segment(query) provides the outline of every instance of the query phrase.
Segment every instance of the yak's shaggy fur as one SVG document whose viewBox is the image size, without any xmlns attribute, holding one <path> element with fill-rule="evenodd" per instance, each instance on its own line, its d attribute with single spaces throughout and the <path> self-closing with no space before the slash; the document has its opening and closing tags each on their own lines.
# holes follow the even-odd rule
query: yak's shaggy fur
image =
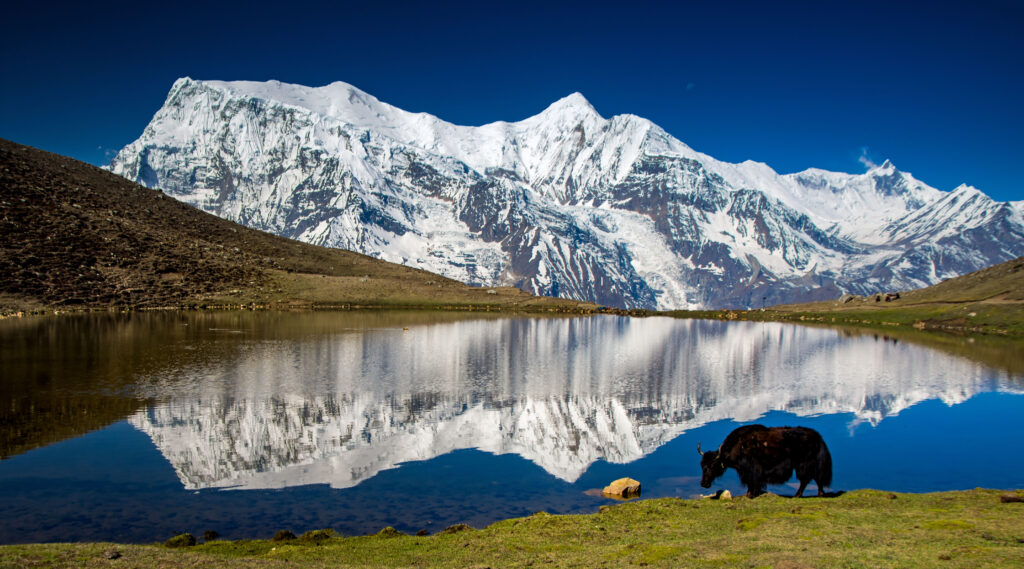
<svg viewBox="0 0 1024 569">
<path fill-rule="evenodd" d="M 832 460 L 828 448 L 819 433 L 813 429 L 802 427 L 778 427 L 770 428 L 756 424 L 737 428 L 731 432 L 717 450 L 701 453 L 702 487 L 707 488 L 730 467 L 736 470 L 742 483 L 747 487 L 747 496 L 752 498 L 765 492 L 767 484 L 782 484 L 788 481 L 795 471 L 800 485 L 795 497 L 801 497 L 808 483 L 812 480 L 816 482 L 819 496 L 823 496 L 825 487 L 830 485 L 832 480 Z"/>
</svg>

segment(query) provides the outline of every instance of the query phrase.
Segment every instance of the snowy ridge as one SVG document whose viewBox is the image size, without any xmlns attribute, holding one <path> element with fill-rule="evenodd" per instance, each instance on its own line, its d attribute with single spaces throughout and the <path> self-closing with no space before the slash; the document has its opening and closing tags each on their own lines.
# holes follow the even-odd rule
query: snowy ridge
<svg viewBox="0 0 1024 569">
<path fill-rule="evenodd" d="M 725 163 L 695 151 L 648 120 L 629 114 L 604 119 L 580 93 L 573 93 L 526 120 L 471 127 L 451 124 L 429 114 L 406 112 L 341 81 L 317 88 L 275 82 L 198 81 L 186 78 L 176 81 L 165 102 L 138 140 L 124 148 L 109 165 L 112 171 L 218 215 L 263 230 L 317 244 L 350 249 L 479 285 L 512 285 L 539 294 L 589 300 L 612 306 L 659 308 L 750 307 L 768 303 L 835 298 L 843 292 L 865 293 L 923 285 L 1024 255 L 1022 206 L 994 202 L 975 190 L 939 191 L 886 163 L 857 176 L 814 169 L 782 176 L 761 162 Z"/>
<path fill-rule="evenodd" d="M 855 422 L 877 422 L 921 401 L 938 398 L 952 405 L 983 391 L 1019 389 L 1019 384 L 1001 379 L 983 366 L 929 350 L 865 336 L 846 339 L 834 331 L 782 325 L 599 317 L 586 319 L 471 321 L 414 327 L 407 333 L 384 331 L 323 337 L 241 351 L 237 359 L 182 373 L 203 377 L 204 388 L 154 389 L 167 402 L 137 413 L 129 422 L 149 436 L 174 467 L 186 488 L 270 488 L 301 484 L 329 484 L 343 489 L 407 461 L 426 460 L 455 450 L 472 448 L 496 454 L 515 453 L 562 480 L 575 481 L 597 460 L 621 463 L 637 460 L 685 431 L 722 419 L 751 422 L 770 410 L 784 410 L 802 416 L 848 412 Z"/>
<path fill-rule="evenodd" d="M 819 225 L 827 226 L 840 225 L 845 228 L 849 237 L 858 241 L 875 245 L 887 243 L 877 235 L 880 219 L 898 219 L 912 214 L 925 205 L 942 198 L 943 193 L 916 180 L 912 175 L 898 171 L 887 159 L 881 166 L 874 167 L 864 174 L 852 175 L 811 169 L 784 177 L 793 182 L 789 189 L 795 193 L 785 195 L 784 201 L 792 207 L 803 207 Z"/>
</svg>

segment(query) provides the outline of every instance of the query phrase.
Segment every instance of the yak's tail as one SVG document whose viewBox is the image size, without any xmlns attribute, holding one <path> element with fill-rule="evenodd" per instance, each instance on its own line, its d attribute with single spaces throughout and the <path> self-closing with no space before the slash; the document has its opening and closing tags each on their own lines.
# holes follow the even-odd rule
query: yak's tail
<svg viewBox="0 0 1024 569">
<path fill-rule="evenodd" d="M 825 443 L 821 440 L 817 458 L 818 475 L 815 479 L 820 489 L 831 485 L 832 481 L 832 460 L 831 455 Z"/>
</svg>

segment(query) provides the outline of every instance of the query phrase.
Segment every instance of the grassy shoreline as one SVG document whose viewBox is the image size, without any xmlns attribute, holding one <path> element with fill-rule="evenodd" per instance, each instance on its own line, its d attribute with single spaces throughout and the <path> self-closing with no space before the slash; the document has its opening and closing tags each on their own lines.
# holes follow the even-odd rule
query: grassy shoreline
<svg viewBox="0 0 1024 569">
<path fill-rule="evenodd" d="M 622 309 L 605 307 L 593 303 L 546 297 L 534 297 L 522 292 L 511 293 L 505 287 L 488 299 L 444 298 L 424 300 L 354 298 L 350 300 L 334 299 L 316 300 L 288 298 L 230 298 L 220 297 L 163 306 L 23 306 L 0 309 L 0 319 L 30 316 L 101 312 L 161 311 L 180 310 L 346 311 L 357 310 L 474 311 L 518 314 L 551 313 L 597 315 L 604 314 L 637 317 L 665 317 L 730 321 L 755 321 L 886 329 L 898 329 L 949 333 L 958 335 L 979 334 L 1014 337 L 1024 335 L 1024 303 L 992 304 L 981 302 L 893 306 L 884 308 L 839 309 L 829 307 L 827 303 L 776 306 L 763 309 L 675 310 Z"/>
<path fill-rule="evenodd" d="M 977 334 L 1012 337 L 1024 337 L 1024 307 L 1017 305 L 999 307 L 977 303 L 954 306 L 929 305 L 857 310 L 830 310 L 818 307 L 792 308 L 773 307 L 762 310 L 670 311 L 664 315 L 682 318 L 700 318 L 721 320 L 764 321 L 849 327 L 937 332 L 956 335 Z"/>
<path fill-rule="evenodd" d="M 216 541 L 177 550 L 160 545 L 122 545 L 107 543 L 0 545 L 0 567 L 325 567 L 682 567 L 757 567 L 797 569 L 807 567 L 999 567 L 1024 566 L 1024 503 L 1004 499 L 1024 500 L 1024 491 L 973 490 L 920 494 L 895 493 L 862 489 L 831 498 L 790 498 L 768 495 L 752 500 L 741 497 L 728 501 L 666 498 L 636 501 L 602 507 L 599 513 L 583 515 L 538 515 L 501 521 L 482 529 L 456 528 L 430 536 L 407 536 L 386 528 L 372 536 L 319 539 L 314 536 L 287 541 L 259 540 Z"/>
</svg>

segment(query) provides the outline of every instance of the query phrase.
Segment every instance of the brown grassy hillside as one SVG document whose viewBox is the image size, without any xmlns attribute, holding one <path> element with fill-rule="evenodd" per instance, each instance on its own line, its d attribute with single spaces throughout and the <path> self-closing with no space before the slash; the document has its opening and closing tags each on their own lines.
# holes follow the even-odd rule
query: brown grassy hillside
<svg viewBox="0 0 1024 569">
<path fill-rule="evenodd" d="M 880 295 L 798 304 L 778 305 L 762 310 L 736 311 L 675 311 L 668 313 L 678 317 L 777 321 L 792 321 L 893 329 L 902 327 L 959 334 L 981 333 L 1013 337 L 1018 343 L 1024 335 L 1024 256 L 988 268 L 950 279 L 929 287 L 900 293 L 900 299 L 887 301 Z"/>
<path fill-rule="evenodd" d="M 921 329 L 927 328 L 948 330 L 1024 334 L 1024 256 L 964 275 L 946 280 L 933 286 L 901 293 L 900 298 L 888 302 L 878 296 L 858 297 L 845 302 L 835 301 L 788 305 L 773 306 L 770 311 L 795 315 L 827 315 L 831 318 L 853 321 L 861 320 L 893 325 L 908 324 Z"/>
<path fill-rule="evenodd" d="M 564 300 L 538 298 L 513 288 L 477 289 L 434 274 L 389 263 L 348 251 L 317 247 L 246 228 L 201 211 L 88 164 L 0 139 L 0 312 L 49 308 L 158 307 L 188 307 L 218 305 L 333 306 L 353 305 L 588 310 L 596 307 Z"/>
</svg>

